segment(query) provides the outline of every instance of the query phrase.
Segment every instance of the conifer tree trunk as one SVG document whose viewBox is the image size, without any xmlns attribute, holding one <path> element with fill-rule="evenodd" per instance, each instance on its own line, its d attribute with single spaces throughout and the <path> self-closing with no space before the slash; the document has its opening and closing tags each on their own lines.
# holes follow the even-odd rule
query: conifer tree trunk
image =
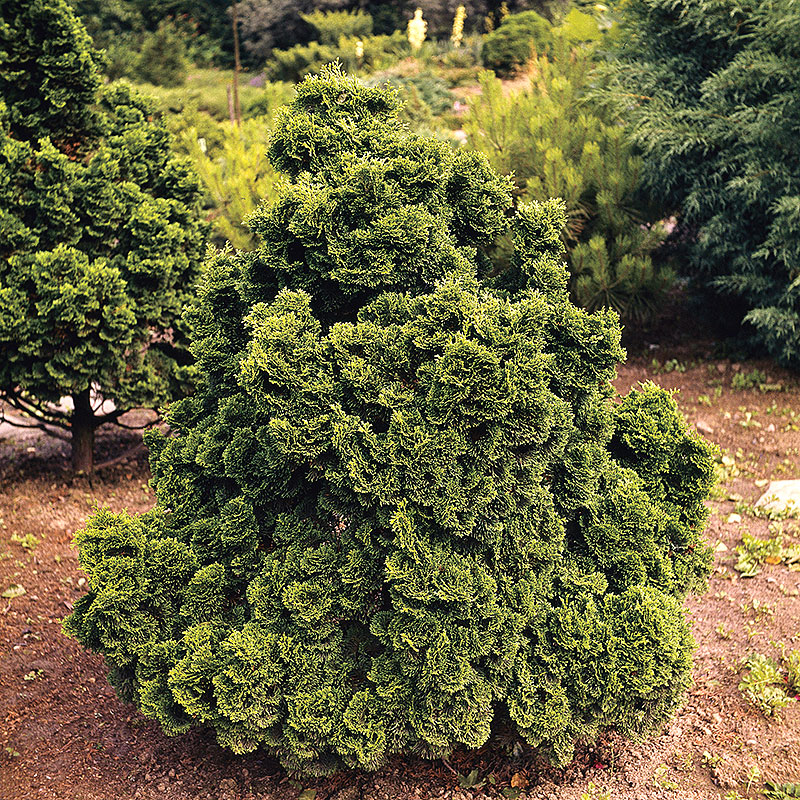
<svg viewBox="0 0 800 800">
<path fill-rule="evenodd" d="M 88 387 L 79 393 L 72 396 L 74 407 L 71 422 L 72 444 L 72 467 L 74 472 L 89 474 L 93 469 L 94 429 L 94 416 L 91 405 L 90 396 L 90 388 Z"/>
</svg>

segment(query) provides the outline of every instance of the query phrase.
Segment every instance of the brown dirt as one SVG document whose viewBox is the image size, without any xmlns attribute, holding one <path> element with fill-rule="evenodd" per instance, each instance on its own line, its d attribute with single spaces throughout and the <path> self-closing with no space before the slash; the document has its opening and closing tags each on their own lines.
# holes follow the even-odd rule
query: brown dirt
<svg viewBox="0 0 800 800">
<path fill-rule="evenodd" d="M 629 349 L 640 354 L 618 372 L 620 391 L 648 378 L 680 391 L 677 398 L 688 418 L 734 458 L 740 474 L 730 477 L 724 495 L 715 501 L 707 536 L 718 552 L 709 592 L 686 603 L 698 645 L 693 680 L 685 705 L 661 735 L 638 745 L 611 734 L 583 749 L 574 763 L 562 771 L 548 768 L 528 750 L 517 757 L 498 746 L 453 756 L 449 765 L 412 758 L 397 759 L 375 774 L 345 773 L 320 780 L 298 779 L 262 756 L 236 757 L 219 747 L 201 730 L 173 739 L 117 699 L 107 682 L 102 658 L 89 653 L 61 633 L 60 621 L 84 590 L 72 537 L 96 503 L 140 512 L 154 503 L 143 456 L 103 472 L 91 484 L 68 476 L 62 444 L 50 444 L 38 434 L 0 431 L 0 592 L 13 583 L 25 586 L 25 595 L 0 601 L 0 799 L 110 800 L 114 798 L 239 800 L 274 799 L 398 800 L 402 798 L 469 798 L 515 796 L 534 799 L 720 798 L 732 789 L 753 798 L 765 779 L 800 784 L 800 702 L 794 700 L 775 718 L 768 718 L 744 700 L 738 688 L 742 658 L 753 653 L 777 656 L 776 643 L 800 647 L 800 574 L 782 565 L 767 565 L 756 578 L 742 579 L 733 568 L 743 530 L 767 538 L 770 523 L 742 510 L 742 523 L 728 522 L 739 494 L 746 505 L 763 493 L 755 481 L 800 477 L 800 388 L 797 379 L 766 364 L 735 364 L 710 358 L 711 347 L 676 343 L 653 350 L 642 340 Z M 747 375 L 759 367 L 782 391 L 732 390 L 731 383 L 735 374 Z M 101 451 L 126 444 L 108 436 L 99 442 Z M 27 550 L 19 541 L 31 533 L 39 542 Z M 787 522 L 783 529 L 797 542 L 796 527 Z M 475 769 L 474 788 L 460 786 Z"/>
</svg>

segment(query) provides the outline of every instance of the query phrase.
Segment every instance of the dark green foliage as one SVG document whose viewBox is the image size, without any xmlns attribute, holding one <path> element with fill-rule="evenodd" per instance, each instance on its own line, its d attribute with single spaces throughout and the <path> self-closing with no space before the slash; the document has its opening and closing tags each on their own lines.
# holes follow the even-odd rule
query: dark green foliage
<svg viewBox="0 0 800 800">
<path fill-rule="evenodd" d="M 155 407 L 166 401 L 177 387 L 185 388 L 190 354 L 183 348 L 180 318 L 203 255 L 205 233 L 197 218 L 200 193 L 197 180 L 185 161 L 172 155 L 169 134 L 145 100 L 125 87 L 110 86 L 97 93 L 98 73 L 86 37 L 66 3 L 47 0 L 47 25 L 34 29 L 46 37 L 54 30 L 70 31 L 69 44 L 60 48 L 59 60 L 88 66 L 62 88 L 47 48 L 55 42 L 43 43 L 42 67 L 31 66 L 26 76 L 6 72 L 18 85 L 8 90 L 9 105 L 0 104 L 0 391 L 7 400 L 44 421 L 68 426 L 46 403 L 93 389 L 122 409 L 140 405 Z M 4 4 L 0 30 L 11 32 L 4 45 L 10 63 L 22 63 L 36 52 L 28 27 L 33 4 Z M 27 96 L 45 98 L 37 109 L 26 100 Z M 60 117 L 54 99 L 58 98 L 67 104 Z M 41 81 L 41 86 L 31 86 L 32 77 Z"/>
<path fill-rule="evenodd" d="M 405 33 L 397 31 L 390 35 L 371 36 L 372 20 L 370 16 L 361 12 L 354 13 L 340 12 L 315 12 L 302 17 L 314 29 L 313 40 L 307 44 L 298 44 L 286 50 L 273 49 L 266 65 L 266 73 L 269 80 L 296 82 L 313 73 L 317 72 L 324 66 L 338 61 L 342 67 L 350 71 L 382 69 L 396 62 L 410 51 Z"/>
<path fill-rule="evenodd" d="M 414 75 L 406 76 L 390 76 L 386 79 L 386 83 L 402 90 L 411 90 L 411 86 L 419 94 L 420 98 L 431 110 L 436 116 L 451 111 L 454 103 L 454 96 L 448 89 L 446 82 L 431 71 L 425 71 Z"/>
<path fill-rule="evenodd" d="M 233 58 L 233 47 L 229 0 L 68 0 L 91 36 L 95 47 L 104 50 L 103 72 L 113 80 L 120 77 L 149 80 L 139 73 L 143 46 L 153 47 L 153 36 L 166 26 L 172 34 L 182 39 L 178 46 L 182 53 L 188 51 L 189 60 L 199 64 L 231 65 Z M 157 39 L 166 38 L 162 30 Z M 156 84 L 171 85 L 155 79 Z"/>
<path fill-rule="evenodd" d="M 509 75 L 528 61 L 532 55 L 545 53 L 550 50 L 552 41 L 551 27 L 546 19 L 534 11 L 526 11 L 507 16 L 499 27 L 485 37 L 482 52 L 483 65 L 501 75 Z"/>
<path fill-rule="evenodd" d="M 568 302 L 560 238 L 564 210 L 558 200 L 524 206 L 510 215 L 511 183 L 492 174 L 484 157 L 401 132 L 394 96 L 327 71 L 300 84 L 294 105 L 280 116 L 270 146 L 270 159 L 288 178 L 275 201 L 261 208 L 251 221 L 263 244 L 255 253 L 220 252 L 210 261 L 194 311 L 194 349 L 204 381 L 196 395 L 170 406 L 171 437 L 151 434 L 149 441 L 157 507 L 139 518 L 100 511 L 77 538 L 90 589 L 65 624 L 68 632 L 106 657 L 117 691 L 174 735 L 199 724 L 214 727 L 220 742 L 240 754 L 262 746 L 289 767 L 317 773 L 346 766 L 374 769 L 396 751 L 444 756 L 457 744 L 478 748 L 497 725 L 510 725 L 561 764 L 570 759 L 575 741 L 610 727 L 635 735 L 655 729 L 676 706 L 688 681 L 692 643 L 681 605 L 686 593 L 702 585 L 711 559 L 701 537 L 713 467 L 708 445 L 688 431 L 670 395 L 649 384 L 614 405 L 611 383 L 621 351 L 618 318 L 610 310 L 588 315 Z M 526 284 L 516 297 L 497 294 L 476 281 L 476 251 L 506 231 L 516 241 L 515 263 Z"/>
<path fill-rule="evenodd" d="M 797 281 L 800 262 L 800 170 L 796 142 L 800 141 L 800 6 L 792 0 L 741 3 L 730 0 L 632 0 L 624 5 L 619 98 L 645 160 L 644 176 L 648 190 L 680 212 L 681 225 L 691 237 L 690 270 L 700 283 L 710 284 L 722 298 L 709 303 L 720 312 L 743 303 L 745 328 L 762 348 L 787 364 L 800 364 L 800 293 Z"/>
<path fill-rule="evenodd" d="M 164 20 L 154 32 L 146 34 L 143 39 L 137 64 L 136 77 L 141 80 L 163 86 L 179 86 L 185 82 L 188 66 L 187 50 L 185 38 L 174 24 Z"/>
<path fill-rule="evenodd" d="M 314 28 L 317 34 L 317 38 L 322 44 L 336 46 L 341 38 L 357 38 L 362 39 L 371 35 L 373 31 L 373 21 L 371 16 L 361 11 L 333 11 L 325 12 L 317 10 L 309 14 L 301 15 L 302 19 Z"/>
<path fill-rule="evenodd" d="M 383 73 L 378 73 L 364 80 L 365 85 L 370 86 L 391 87 L 398 90 L 398 95 L 402 103 L 400 111 L 401 120 L 414 132 L 423 135 L 435 135 L 442 128 L 442 115 L 452 111 L 454 97 L 447 87 L 447 83 L 430 70 L 409 76 L 395 74 L 389 70 Z"/>
<path fill-rule="evenodd" d="M 36 142 L 40 137 L 49 136 L 61 143 L 65 137 L 81 137 L 91 125 L 91 106 L 100 83 L 96 62 L 90 51 L 90 40 L 85 30 L 72 14 L 60 12 L 49 0 L 4 0 L 0 14 L 0 99 L 5 105 L 4 121 L 14 136 Z"/>
</svg>

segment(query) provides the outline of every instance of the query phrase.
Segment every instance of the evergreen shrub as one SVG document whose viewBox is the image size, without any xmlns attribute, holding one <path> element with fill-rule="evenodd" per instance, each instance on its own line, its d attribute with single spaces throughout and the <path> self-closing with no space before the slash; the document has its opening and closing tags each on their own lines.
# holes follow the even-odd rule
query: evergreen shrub
<svg viewBox="0 0 800 800">
<path fill-rule="evenodd" d="M 105 656 L 116 691 L 173 734 L 208 725 L 223 745 L 240 754 L 262 747 L 290 767 L 316 774 L 343 767 L 378 768 L 394 752 L 444 756 L 457 746 L 479 747 L 497 730 L 510 727 L 561 764 L 571 759 L 575 742 L 610 727 L 637 736 L 658 727 L 675 708 L 688 682 L 692 642 L 682 605 L 686 593 L 703 585 L 711 554 L 701 537 L 713 467 L 709 445 L 688 430 L 669 394 L 648 383 L 615 403 L 611 382 L 621 356 L 619 320 L 611 310 L 590 314 L 569 303 L 559 235 L 564 215 L 558 200 L 524 205 L 512 214 L 510 181 L 495 176 L 482 156 L 404 132 L 394 95 L 327 71 L 300 84 L 294 104 L 280 116 L 268 148 L 272 164 L 288 178 L 273 203 L 263 205 L 250 221 L 262 244 L 254 253 L 219 252 L 210 261 L 192 314 L 201 383 L 198 393 L 169 407 L 170 436 L 148 435 L 157 507 L 139 516 L 100 510 L 76 537 L 89 588 L 65 624 L 69 633 Z M 477 281 L 477 250 L 507 231 L 515 238 L 515 261 L 528 282 L 517 295 L 496 293 Z"/>
<path fill-rule="evenodd" d="M 186 39 L 184 33 L 173 22 L 164 20 L 154 32 L 144 34 L 137 62 L 135 77 L 142 81 L 166 87 L 180 86 L 185 83 L 189 65 Z"/>
<path fill-rule="evenodd" d="M 517 14 L 508 15 L 499 26 L 485 37 L 481 54 L 484 66 L 503 76 L 508 76 L 528 61 L 533 54 L 541 54 L 549 51 L 552 43 L 552 31 L 550 23 L 543 17 L 534 11 L 524 11 Z"/>
<path fill-rule="evenodd" d="M 644 188 L 677 213 L 684 240 L 688 241 L 688 272 L 697 286 L 710 288 L 716 297 L 706 298 L 704 308 L 742 325 L 742 331 L 755 347 L 796 368 L 800 363 L 800 162 L 800 5 L 792 0 L 769 0 L 765 2 L 726 0 L 633 0 L 622 5 L 617 97 L 636 144 L 644 157 Z"/>
<path fill-rule="evenodd" d="M 512 173 L 519 199 L 530 202 L 556 196 L 565 200 L 567 221 L 563 232 L 574 302 L 590 311 L 603 307 L 614 308 L 626 321 L 647 322 L 663 305 L 665 296 L 675 280 L 671 267 L 653 261 L 653 252 L 666 238 L 661 209 L 637 202 L 643 166 L 616 113 L 592 99 L 589 89 L 598 83 L 593 47 L 571 47 L 559 37 L 550 56 L 539 55 L 527 64 L 529 85 L 520 91 L 504 92 L 501 82 L 490 71 L 480 75 L 481 94 L 471 99 L 463 124 L 470 146 L 487 156 L 492 166 L 500 173 Z M 519 283 L 519 275 L 496 258 L 492 267 L 500 284 Z"/>
<path fill-rule="evenodd" d="M 7 0 L 0 9 L 0 307 L 0 396 L 36 423 L 70 432 L 74 469 L 91 471 L 95 428 L 115 421 L 127 409 L 142 406 L 155 409 L 192 384 L 192 369 L 181 314 L 193 288 L 205 250 L 206 229 L 199 219 L 200 186 L 188 162 L 172 153 L 170 134 L 148 101 L 122 84 L 102 87 L 96 57 L 86 32 L 63 0 Z M 112 400 L 116 409 L 105 413 L 99 409 L 103 400 Z M 72 398 L 71 410 L 56 405 L 64 395 Z"/>
<path fill-rule="evenodd" d="M 373 21 L 370 14 L 360 11 L 323 11 L 317 10 L 307 14 L 300 14 L 301 18 L 316 31 L 318 41 L 324 44 L 337 46 L 341 38 L 352 38 L 363 39 L 372 35 L 373 31 Z"/>
<path fill-rule="evenodd" d="M 409 53 L 408 42 L 403 32 L 399 31 L 386 35 L 371 35 L 372 17 L 362 12 L 317 12 L 303 15 L 303 19 L 315 30 L 314 40 L 306 44 L 297 44 L 287 49 L 273 49 L 266 65 L 266 74 L 269 80 L 296 82 L 313 73 L 317 72 L 324 66 L 338 61 L 343 68 L 352 72 L 360 70 L 373 71 L 387 68 Z"/>
</svg>

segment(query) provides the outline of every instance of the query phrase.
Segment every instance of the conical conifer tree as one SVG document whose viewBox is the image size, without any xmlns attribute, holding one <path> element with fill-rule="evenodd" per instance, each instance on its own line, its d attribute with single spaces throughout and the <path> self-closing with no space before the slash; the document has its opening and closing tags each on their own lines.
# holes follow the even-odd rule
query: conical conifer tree
<svg viewBox="0 0 800 800">
<path fill-rule="evenodd" d="M 609 727 L 635 734 L 653 730 L 674 710 L 688 681 L 692 642 L 681 604 L 685 594 L 703 584 L 711 558 L 701 536 L 713 470 L 708 445 L 687 430 L 670 395 L 648 384 L 615 404 L 610 383 L 622 353 L 617 316 L 611 310 L 590 314 L 570 304 L 560 238 L 564 210 L 558 201 L 523 206 L 510 218 L 511 185 L 491 173 L 483 156 L 405 133 L 398 122 L 395 96 L 330 71 L 302 82 L 293 105 L 279 118 L 268 152 L 288 180 L 276 201 L 262 207 L 251 223 L 263 242 L 254 253 L 221 252 L 209 264 L 194 312 L 194 350 L 203 379 L 198 394 L 170 406 L 171 436 L 149 435 L 157 507 L 140 516 L 99 511 L 77 537 L 89 588 L 66 623 L 67 632 L 106 657 L 117 692 L 174 735 L 197 725 L 212 727 L 221 743 L 239 754 L 263 747 L 288 766 L 316 774 L 345 766 L 375 769 L 393 752 L 445 755 L 457 746 L 479 747 L 497 726 L 510 726 L 561 764 L 571 758 L 575 741 Z M 517 297 L 494 293 L 477 282 L 477 250 L 510 229 L 516 243 L 515 266 L 528 280 Z"/>
<path fill-rule="evenodd" d="M 87 472 L 92 469 L 94 430 L 101 424 L 116 421 L 125 410 L 139 406 L 156 408 L 190 384 L 191 368 L 181 316 L 196 279 L 205 249 L 205 229 L 200 217 L 201 188 L 188 162 L 173 155 L 168 132 L 147 101 L 124 86 L 101 87 L 96 54 L 84 29 L 64 0 L 5 0 L 0 7 L 0 397 L 50 432 L 62 428 L 71 436 L 74 469 Z M 72 408 L 66 412 L 57 402 L 64 396 L 72 398 Z M 114 401 L 114 411 L 98 412 L 104 400 Z"/>
</svg>

